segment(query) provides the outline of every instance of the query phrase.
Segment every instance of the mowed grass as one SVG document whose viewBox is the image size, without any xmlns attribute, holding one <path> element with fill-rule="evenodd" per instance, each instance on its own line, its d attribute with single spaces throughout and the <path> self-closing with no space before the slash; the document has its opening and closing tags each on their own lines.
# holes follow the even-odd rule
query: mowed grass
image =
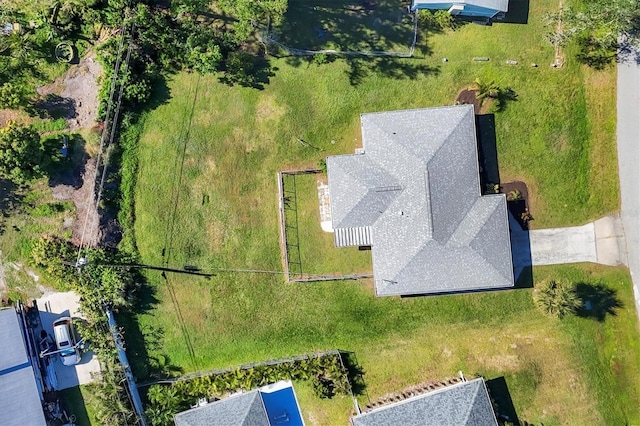
<svg viewBox="0 0 640 426">
<path fill-rule="evenodd" d="M 289 264 L 289 272 L 292 278 L 296 278 L 302 275 L 333 275 L 370 274 L 372 269 L 371 258 L 371 252 L 366 250 L 360 250 L 356 247 L 351 247 L 335 249 L 333 234 L 323 231 L 320 224 L 320 204 L 318 194 L 318 182 L 327 183 L 327 174 L 302 174 L 300 175 L 285 175 L 283 188 L 291 198 L 284 211 L 287 229 L 287 242 L 290 246 Z"/>
<path fill-rule="evenodd" d="M 162 329 L 161 345 L 148 348 L 152 356 L 162 352 L 172 364 L 190 372 L 333 348 L 354 351 L 364 370 L 368 394 L 372 399 L 416 383 L 452 376 L 461 371 L 505 378 L 521 420 L 547 424 L 615 424 L 640 422 L 638 378 L 638 331 L 629 277 L 625 270 L 584 265 L 534 270 L 534 279 L 562 275 L 576 282 L 601 283 L 615 290 L 623 306 L 603 321 L 576 317 L 559 322 L 544 318 L 532 306 L 530 289 L 454 296 L 402 299 L 374 297 L 371 280 L 296 284 L 283 282 L 279 240 L 277 170 L 313 167 L 326 155 L 352 152 L 359 143 L 359 113 L 452 104 L 458 91 L 479 77 L 513 89 L 519 96 L 495 117 L 501 180 L 522 179 L 529 185 L 535 227 L 571 225 L 586 222 L 618 208 L 615 149 L 615 109 L 611 107 L 615 69 L 594 73 L 568 60 L 563 70 L 550 69 L 553 52 L 543 39 L 542 12 L 558 7 L 554 1 L 531 2 L 529 25 L 466 26 L 453 33 L 431 35 L 420 41 L 429 53 L 409 60 L 338 60 L 320 67 L 295 58 L 270 59 L 275 74 L 263 90 L 221 85 L 215 77 L 178 74 L 169 84 L 171 99 L 144 117 L 135 205 L 135 237 L 144 264 L 210 267 L 216 275 L 209 279 L 172 274 L 147 273 L 159 303 L 137 317 L 143 334 Z M 359 270 L 368 260 L 367 253 L 332 249 L 329 236 L 319 232 L 317 192 L 311 179 L 301 213 L 301 240 L 310 244 L 304 258 L 309 271 Z M 308 424 L 345 424 L 353 406 L 348 400 L 320 401 L 302 383 L 299 393 Z M 220 272 L 215 268 L 268 270 L 274 274 Z M 490 56 L 489 63 L 472 63 L 472 56 Z M 507 59 L 519 60 L 519 66 L 505 65 Z M 299 138 L 320 149 L 300 144 Z"/>
</svg>

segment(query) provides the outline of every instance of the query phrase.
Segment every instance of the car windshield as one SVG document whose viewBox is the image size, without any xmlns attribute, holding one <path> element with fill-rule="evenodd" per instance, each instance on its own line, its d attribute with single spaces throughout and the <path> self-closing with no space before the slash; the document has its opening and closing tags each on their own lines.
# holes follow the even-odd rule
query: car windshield
<svg viewBox="0 0 640 426">
<path fill-rule="evenodd" d="M 65 350 L 60 353 L 61 356 L 64 357 L 70 356 L 75 354 L 75 351 L 73 350 L 67 349 L 69 350 Z"/>
</svg>

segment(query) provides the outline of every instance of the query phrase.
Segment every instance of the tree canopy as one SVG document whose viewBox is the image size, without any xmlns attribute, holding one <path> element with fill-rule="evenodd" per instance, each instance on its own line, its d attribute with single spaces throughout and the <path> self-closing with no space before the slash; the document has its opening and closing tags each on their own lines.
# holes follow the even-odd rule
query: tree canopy
<svg viewBox="0 0 640 426">
<path fill-rule="evenodd" d="M 287 10 L 288 0 L 220 0 L 219 5 L 223 11 L 239 19 L 234 28 L 236 37 L 241 40 L 245 40 L 249 38 L 252 33 L 254 28 L 259 24 L 269 19 L 275 23 L 280 22 Z"/>
<path fill-rule="evenodd" d="M 565 8 L 559 12 L 546 17 L 548 25 L 556 29 L 548 35 L 548 39 L 555 45 L 564 45 L 570 41 L 576 41 L 580 48 L 580 52 L 576 55 L 580 61 L 589 65 L 600 68 L 616 59 L 619 37 L 632 35 L 638 28 L 640 13 L 637 0 L 612 0 L 608 1 L 594 0 L 584 0 L 574 5 Z M 563 24 L 559 27 L 557 23 L 560 18 Z"/>
<path fill-rule="evenodd" d="M 34 179 L 43 175 L 40 165 L 44 155 L 39 135 L 36 131 L 27 126 L 11 125 L 4 129 L 0 129 L 0 177 L 7 179 L 19 185 L 23 185 Z"/>
</svg>

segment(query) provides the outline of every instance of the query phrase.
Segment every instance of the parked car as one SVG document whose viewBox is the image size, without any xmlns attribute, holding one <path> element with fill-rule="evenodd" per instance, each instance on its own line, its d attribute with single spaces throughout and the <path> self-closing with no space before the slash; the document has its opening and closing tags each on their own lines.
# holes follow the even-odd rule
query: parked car
<svg viewBox="0 0 640 426">
<path fill-rule="evenodd" d="M 70 317 L 63 317 L 53 322 L 53 328 L 56 345 L 58 351 L 63 365 L 68 366 L 72 366 L 79 363 L 81 359 L 81 351 L 76 339 L 75 331 Z"/>
</svg>

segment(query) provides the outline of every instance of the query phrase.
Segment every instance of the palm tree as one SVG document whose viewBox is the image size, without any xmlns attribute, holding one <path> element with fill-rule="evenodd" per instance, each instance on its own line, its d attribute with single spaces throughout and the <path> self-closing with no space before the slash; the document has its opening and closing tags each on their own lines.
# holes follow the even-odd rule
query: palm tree
<svg viewBox="0 0 640 426">
<path fill-rule="evenodd" d="M 476 97 L 480 100 L 484 100 L 486 98 L 498 98 L 501 89 L 497 86 L 493 80 L 489 81 L 486 81 L 479 78 L 474 79 L 474 86 L 477 93 Z"/>
<path fill-rule="evenodd" d="M 575 286 L 564 280 L 545 280 L 536 284 L 533 293 L 533 300 L 535 305 L 546 315 L 556 318 L 561 318 L 567 315 L 573 314 L 583 305 L 575 290 Z"/>
</svg>

